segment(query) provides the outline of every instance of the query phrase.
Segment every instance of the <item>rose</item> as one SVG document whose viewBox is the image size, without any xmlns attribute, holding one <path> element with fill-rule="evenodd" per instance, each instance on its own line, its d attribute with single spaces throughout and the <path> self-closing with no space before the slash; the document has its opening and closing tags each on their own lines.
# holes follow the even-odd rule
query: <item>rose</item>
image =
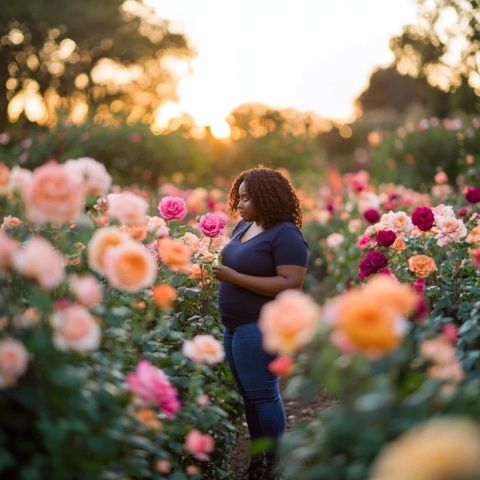
<svg viewBox="0 0 480 480">
<path fill-rule="evenodd" d="M 429 275 L 436 270 L 436 264 L 434 259 L 426 255 L 414 255 L 408 259 L 409 268 L 416 276 L 421 278 L 425 278 Z"/>
<path fill-rule="evenodd" d="M 418 228 L 423 231 L 427 231 L 431 229 L 433 225 L 435 220 L 433 211 L 428 207 L 417 207 L 412 214 L 412 223 Z"/>
<path fill-rule="evenodd" d="M 210 237 L 216 237 L 221 234 L 225 226 L 225 221 L 220 215 L 213 213 L 208 213 L 201 216 L 198 222 L 198 226 L 205 236 Z"/>
<path fill-rule="evenodd" d="M 186 450 L 193 454 L 196 458 L 202 461 L 206 461 L 209 460 L 209 455 L 214 449 L 215 444 L 214 440 L 212 436 L 207 434 L 202 434 L 198 429 L 192 429 L 187 435 L 185 441 L 185 446 Z"/>
<path fill-rule="evenodd" d="M 224 357 L 224 351 L 221 343 L 216 340 L 212 335 L 197 335 L 192 339 L 184 342 L 182 353 L 196 363 L 202 363 L 210 365 L 223 361 Z"/>
<path fill-rule="evenodd" d="M 166 196 L 161 199 L 158 206 L 158 210 L 161 217 L 167 220 L 180 220 L 184 219 L 187 213 L 187 209 L 185 201 L 183 198 L 175 196 Z"/>
<path fill-rule="evenodd" d="M 370 275 L 377 272 L 381 269 L 387 266 L 388 261 L 385 255 L 381 252 L 377 250 L 371 250 L 362 258 L 359 264 L 359 279 L 363 280 Z"/>
<path fill-rule="evenodd" d="M 388 247 L 392 245 L 397 237 L 396 236 L 395 232 L 391 230 L 379 230 L 376 236 L 376 240 L 378 244 L 384 247 Z"/>
<path fill-rule="evenodd" d="M 476 203 L 480 202 L 480 188 L 474 187 L 469 187 L 465 193 L 465 197 L 468 202 L 471 203 Z"/>
<path fill-rule="evenodd" d="M 378 211 L 375 209 L 371 208 L 364 211 L 363 215 L 366 220 L 370 223 L 372 224 L 377 223 L 380 219 L 380 215 Z"/>
<path fill-rule="evenodd" d="M 180 407 L 177 390 L 170 383 L 167 377 L 163 371 L 155 367 L 148 360 L 140 360 L 136 368 L 135 372 L 130 373 L 127 377 L 126 382 L 129 389 L 147 403 L 156 404 L 165 414 L 169 418 L 174 418 Z"/>
</svg>

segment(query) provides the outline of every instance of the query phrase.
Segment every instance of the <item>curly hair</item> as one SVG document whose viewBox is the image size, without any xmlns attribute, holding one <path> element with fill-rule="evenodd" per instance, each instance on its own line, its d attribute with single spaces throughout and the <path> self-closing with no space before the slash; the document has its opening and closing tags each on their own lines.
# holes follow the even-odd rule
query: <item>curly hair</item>
<svg viewBox="0 0 480 480">
<path fill-rule="evenodd" d="M 239 186 L 244 181 L 249 196 L 259 215 L 261 224 L 264 228 L 268 228 L 280 222 L 287 221 L 293 222 L 300 230 L 302 226 L 302 213 L 299 200 L 291 183 L 283 174 L 276 170 L 269 168 L 260 166 L 243 171 L 237 176 L 229 192 L 228 205 L 228 210 L 234 218 L 238 215 L 239 192 Z"/>
</svg>

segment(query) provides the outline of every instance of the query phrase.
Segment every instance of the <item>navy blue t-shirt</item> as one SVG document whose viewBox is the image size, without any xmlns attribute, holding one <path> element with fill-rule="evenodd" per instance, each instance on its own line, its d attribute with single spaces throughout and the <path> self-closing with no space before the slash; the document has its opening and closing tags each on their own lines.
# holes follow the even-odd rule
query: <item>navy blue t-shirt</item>
<svg viewBox="0 0 480 480">
<path fill-rule="evenodd" d="M 241 220 L 234 229 L 231 240 L 222 250 L 222 264 L 244 274 L 260 277 L 269 277 L 276 276 L 276 266 L 285 265 L 297 265 L 307 267 L 308 257 L 308 246 L 302 234 L 295 224 L 291 222 L 281 222 L 261 232 L 247 241 L 241 242 L 240 238 L 246 231 L 252 223 Z M 219 306 L 221 318 L 224 325 L 230 328 L 243 324 L 254 323 L 258 320 L 261 308 L 266 303 L 272 300 L 272 297 L 264 296 L 241 287 L 229 282 L 220 282 L 219 295 Z"/>
</svg>

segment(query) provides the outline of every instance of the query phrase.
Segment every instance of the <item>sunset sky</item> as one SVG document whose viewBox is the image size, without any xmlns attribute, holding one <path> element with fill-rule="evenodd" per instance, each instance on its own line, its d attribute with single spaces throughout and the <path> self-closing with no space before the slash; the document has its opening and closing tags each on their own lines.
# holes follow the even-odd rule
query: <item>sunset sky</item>
<svg viewBox="0 0 480 480">
<path fill-rule="evenodd" d="M 413 0 L 245 0 L 239 2 L 230 0 L 147 0 L 162 17 L 173 21 L 175 28 L 184 32 L 198 54 L 189 66 L 177 65 L 181 79 L 178 90 L 179 103 L 167 104 L 160 113 L 159 122 L 187 111 L 199 125 L 212 125 L 214 134 L 227 134 L 225 118 L 231 110 L 243 103 L 258 102 L 277 108 L 291 107 L 304 111 L 313 111 L 324 117 L 341 121 L 352 119 L 354 98 L 367 86 L 369 76 L 375 66 L 389 64 L 393 58 L 389 48 L 389 38 L 400 32 L 403 25 L 415 21 L 416 14 Z"/>
</svg>

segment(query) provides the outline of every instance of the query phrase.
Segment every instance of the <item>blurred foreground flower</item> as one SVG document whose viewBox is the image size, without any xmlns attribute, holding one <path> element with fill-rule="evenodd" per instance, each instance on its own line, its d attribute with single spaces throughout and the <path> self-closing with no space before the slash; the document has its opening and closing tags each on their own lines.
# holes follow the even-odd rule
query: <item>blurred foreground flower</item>
<svg viewBox="0 0 480 480">
<path fill-rule="evenodd" d="M 169 418 L 174 418 L 177 412 L 180 408 L 180 404 L 176 388 L 171 385 L 167 377 L 163 371 L 155 367 L 148 360 L 140 360 L 137 365 L 136 370 L 128 375 L 126 381 L 128 388 L 131 391 L 148 404 L 153 404 L 158 406 L 165 414 Z"/>
<path fill-rule="evenodd" d="M 296 290 L 286 290 L 278 295 L 274 300 L 264 305 L 260 314 L 259 327 L 263 335 L 263 344 L 265 349 L 270 352 L 290 355 L 311 341 L 316 332 L 320 315 L 320 309 L 316 303 L 308 295 Z"/>
<path fill-rule="evenodd" d="M 209 460 L 209 454 L 214 450 L 215 444 L 214 440 L 212 436 L 207 434 L 202 434 L 199 430 L 193 429 L 187 435 L 185 441 L 185 448 L 198 459 L 202 461 L 206 461 Z"/>
<path fill-rule="evenodd" d="M 466 419 L 458 418 L 437 418 L 429 421 L 411 430 L 383 449 L 374 464 L 370 480 L 478 480 L 480 476 L 480 428 L 474 423 Z"/>
</svg>

